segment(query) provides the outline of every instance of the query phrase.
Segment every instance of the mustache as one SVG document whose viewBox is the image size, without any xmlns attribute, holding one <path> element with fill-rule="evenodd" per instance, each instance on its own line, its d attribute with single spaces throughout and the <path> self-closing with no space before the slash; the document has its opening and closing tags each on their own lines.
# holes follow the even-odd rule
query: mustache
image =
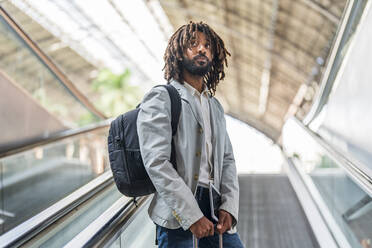
<svg viewBox="0 0 372 248">
<path fill-rule="evenodd" d="M 198 54 L 200 55 L 196 55 L 193 59 L 195 62 L 197 59 L 204 58 L 208 63 L 209 61 L 209 59 L 204 55 Z"/>
</svg>

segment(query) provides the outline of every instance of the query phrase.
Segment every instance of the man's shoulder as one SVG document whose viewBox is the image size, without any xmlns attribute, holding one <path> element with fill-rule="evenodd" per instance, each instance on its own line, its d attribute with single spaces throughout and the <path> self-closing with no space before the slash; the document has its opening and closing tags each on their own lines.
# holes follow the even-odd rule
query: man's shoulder
<svg viewBox="0 0 372 248">
<path fill-rule="evenodd" d="M 222 105 L 219 101 L 215 96 L 212 96 L 211 99 L 212 103 L 214 103 L 216 105 L 217 109 L 223 113 L 224 113 L 224 110 Z"/>
<path fill-rule="evenodd" d="M 161 85 L 159 85 L 152 87 L 144 96 L 142 102 L 154 100 L 170 100 L 168 92 L 166 88 L 164 87 L 158 87 Z"/>
</svg>

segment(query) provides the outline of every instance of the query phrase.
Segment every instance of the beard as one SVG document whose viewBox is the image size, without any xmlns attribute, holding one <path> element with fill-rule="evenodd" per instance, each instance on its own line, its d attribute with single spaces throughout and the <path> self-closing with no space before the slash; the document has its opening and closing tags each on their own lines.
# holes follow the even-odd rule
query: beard
<svg viewBox="0 0 372 248">
<path fill-rule="evenodd" d="M 185 57 L 184 56 L 182 64 L 185 69 L 191 74 L 194 75 L 203 76 L 207 74 L 211 69 L 212 63 L 206 56 L 202 55 L 196 55 L 194 58 L 190 59 L 189 59 Z M 200 58 L 205 58 L 206 60 L 202 65 L 197 62 L 196 60 Z"/>
</svg>

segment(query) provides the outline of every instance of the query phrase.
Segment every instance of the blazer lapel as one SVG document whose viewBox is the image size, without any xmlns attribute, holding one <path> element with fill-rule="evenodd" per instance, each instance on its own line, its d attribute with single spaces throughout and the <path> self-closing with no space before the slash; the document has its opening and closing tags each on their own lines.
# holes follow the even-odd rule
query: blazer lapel
<svg viewBox="0 0 372 248">
<path fill-rule="evenodd" d="M 195 118 L 202 127 L 204 128 L 203 122 L 202 121 L 201 114 L 198 108 L 196 107 L 195 102 L 192 95 L 191 94 L 184 86 L 177 81 L 176 80 L 172 80 L 171 83 L 178 91 L 182 99 L 190 105 L 192 111 Z"/>
</svg>

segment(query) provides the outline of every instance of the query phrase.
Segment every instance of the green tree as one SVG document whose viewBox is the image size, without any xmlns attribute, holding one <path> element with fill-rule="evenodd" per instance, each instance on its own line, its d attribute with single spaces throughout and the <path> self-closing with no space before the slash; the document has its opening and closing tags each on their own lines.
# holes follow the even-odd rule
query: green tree
<svg viewBox="0 0 372 248">
<path fill-rule="evenodd" d="M 100 94 L 100 98 L 98 103 L 96 104 L 98 109 L 102 111 L 106 116 L 111 117 L 115 117 L 129 110 L 134 108 L 140 101 L 142 94 L 139 87 L 129 84 L 130 72 L 127 68 L 122 74 L 116 74 L 112 73 L 109 69 L 104 69 L 99 72 L 97 77 L 92 84 L 93 89 Z"/>
</svg>

